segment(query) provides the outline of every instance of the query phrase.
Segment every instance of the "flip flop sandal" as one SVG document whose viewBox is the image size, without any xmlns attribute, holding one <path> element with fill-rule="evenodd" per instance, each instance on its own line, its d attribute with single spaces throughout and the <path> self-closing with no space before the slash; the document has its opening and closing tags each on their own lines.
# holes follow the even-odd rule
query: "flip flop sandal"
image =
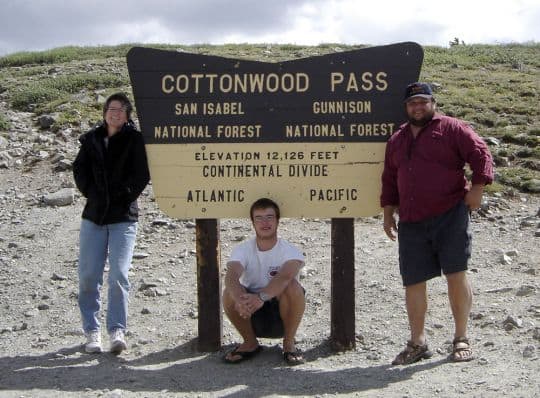
<svg viewBox="0 0 540 398">
<path fill-rule="evenodd" d="M 468 338 L 464 337 L 458 337 L 453 340 L 453 348 L 451 353 L 449 359 L 454 362 L 467 362 L 473 360 L 474 358 L 473 352 Z"/>
<path fill-rule="evenodd" d="M 240 346 L 238 346 L 234 349 L 226 354 L 223 358 L 223 362 L 230 364 L 237 364 L 252 358 L 258 354 L 264 349 L 260 344 L 257 348 L 251 351 L 240 351 L 238 350 Z M 236 359 L 231 359 L 231 357 L 234 357 L 236 356 L 240 357 Z"/>
<path fill-rule="evenodd" d="M 392 365 L 406 365 L 414 363 L 419 361 L 422 359 L 427 359 L 431 358 L 433 354 L 428 348 L 428 344 L 420 345 L 416 344 L 409 340 L 405 349 L 399 353 L 396 357 L 392 362 Z"/>
<path fill-rule="evenodd" d="M 305 361 L 302 355 L 301 351 L 298 350 L 293 352 L 291 351 L 283 352 L 283 357 L 288 366 L 293 366 L 305 363 Z"/>
</svg>

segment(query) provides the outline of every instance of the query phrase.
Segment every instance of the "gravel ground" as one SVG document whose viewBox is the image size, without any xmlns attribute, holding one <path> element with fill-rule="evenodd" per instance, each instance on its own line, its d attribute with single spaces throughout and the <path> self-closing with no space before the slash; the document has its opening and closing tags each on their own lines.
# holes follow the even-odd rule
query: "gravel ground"
<svg viewBox="0 0 540 398">
<path fill-rule="evenodd" d="M 290 369 L 282 362 L 279 340 L 261 339 L 266 349 L 253 360 L 231 367 L 220 360 L 223 351 L 240 339 L 224 316 L 222 352 L 203 353 L 197 351 L 197 319 L 195 233 L 194 220 L 173 220 L 157 210 L 150 185 L 141 198 L 142 216 L 131 279 L 132 285 L 128 339 L 129 350 L 117 357 L 107 353 L 92 355 L 83 353 L 77 298 L 77 244 L 83 199 L 76 194 L 73 203 L 65 206 L 44 206 L 42 196 L 73 186 L 70 171 L 52 173 L 50 165 L 43 161 L 30 169 L 14 168 L 0 170 L 0 353 L 0 396 L 5 397 L 276 397 L 281 396 L 440 397 L 540 397 L 539 373 L 540 327 L 540 255 L 538 231 L 539 196 L 488 197 L 482 211 L 473 215 L 474 251 L 469 272 L 475 294 L 470 333 L 477 360 L 459 365 L 446 361 L 453 331 L 444 278 L 433 279 L 429 284 L 430 304 L 427 323 L 429 342 L 435 357 L 407 367 L 392 367 L 389 362 L 401 350 L 408 335 L 403 293 L 397 265 L 397 245 L 384 236 L 380 216 L 355 220 L 356 349 L 337 353 L 330 350 L 330 221 L 325 219 L 282 219 L 279 233 L 303 249 L 308 259 L 301 279 L 307 291 L 307 310 L 298 335 L 298 346 L 304 350 L 307 363 Z M 251 234 L 249 220 L 220 220 L 222 265 L 226 260 L 232 246 Z"/>
</svg>

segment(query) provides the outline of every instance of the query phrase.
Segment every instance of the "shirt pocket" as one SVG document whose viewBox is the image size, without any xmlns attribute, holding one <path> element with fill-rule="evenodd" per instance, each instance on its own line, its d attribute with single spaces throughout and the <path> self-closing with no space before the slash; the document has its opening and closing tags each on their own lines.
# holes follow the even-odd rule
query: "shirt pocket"
<svg viewBox="0 0 540 398">
<path fill-rule="evenodd" d="M 436 163 L 447 168 L 452 168 L 455 163 L 455 155 L 447 139 L 442 132 L 436 130 L 431 132 L 430 132 L 422 146 L 423 150 L 423 155 L 428 161 Z"/>
</svg>

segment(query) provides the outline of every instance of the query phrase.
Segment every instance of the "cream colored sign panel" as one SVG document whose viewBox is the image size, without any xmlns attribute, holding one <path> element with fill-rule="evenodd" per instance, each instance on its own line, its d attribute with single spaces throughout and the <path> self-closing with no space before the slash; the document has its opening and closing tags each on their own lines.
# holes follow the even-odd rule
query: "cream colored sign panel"
<svg viewBox="0 0 540 398">
<path fill-rule="evenodd" d="M 380 175 L 382 171 L 385 143 L 296 143 L 290 144 L 264 143 L 260 144 L 154 144 L 146 145 L 155 195 L 160 208 L 170 216 L 181 218 L 225 218 L 246 217 L 252 202 L 262 197 L 268 197 L 276 201 L 283 210 L 283 217 L 349 217 L 374 215 L 379 212 Z"/>
</svg>

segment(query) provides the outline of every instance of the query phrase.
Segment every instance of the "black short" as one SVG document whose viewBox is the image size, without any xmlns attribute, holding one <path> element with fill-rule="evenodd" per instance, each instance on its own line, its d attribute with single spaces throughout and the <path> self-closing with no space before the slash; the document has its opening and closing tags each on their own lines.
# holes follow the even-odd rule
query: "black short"
<svg viewBox="0 0 540 398">
<path fill-rule="evenodd" d="M 284 327 L 279 308 L 279 302 L 275 296 L 271 300 L 264 302 L 263 306 L 252 315 L 251 320 L 252 326 L 257 337 L 270 338 L 281 338 L 284 334 Z M 306 293 L 305 289 L 302 287 L 304 294 Z"/>
<path fill-rule="evenodd" d="M 270 338 L 279 338 L 283 337 L 284 331 L 283 322 L 280 315 L 279 308 L 279 302 L 275 297 L 270 300 L 265 302 L 263 306 L 252 315 L 251 320 L 252 326 L 257 337 Z"/>
<path fill-rule="evenodd" d="M 468 208 L 464 202 L 460 201 L 457 205 L 441 215 L 419 222 L 398 222 L 399 257 L 400 271 L 405 286 L 425 281 L 441 275 L 441 271 L 446 274 L 467 270 L 467 264 L 471 254 L 472 240 L 469 225 L 470 214 Z"/>
</svg>

